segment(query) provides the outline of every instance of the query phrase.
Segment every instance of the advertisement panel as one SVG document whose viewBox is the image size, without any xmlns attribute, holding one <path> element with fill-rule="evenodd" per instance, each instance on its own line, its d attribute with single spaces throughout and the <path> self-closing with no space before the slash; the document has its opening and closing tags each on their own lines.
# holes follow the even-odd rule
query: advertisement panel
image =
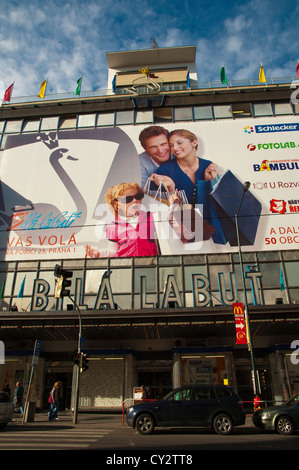
<svg viewBox="0 0 299 470">
<path fill-rule="evenodd" d="M 232 252 L 238 249 L 235 224 L 237 211 L 240 240 L 243 251 L 297 249 L 299 241 L 299 226 L 296 214 L 299 210 L 298 178 L 299 162 L 299 119 L 296 115 L 272 118 L 246 119 L 174 123 L 161 126 L 163 130 L 146 126 L 130 126 L 63 131 L 9 136 L 2 154 L 0 197 L 1 224 L 0 239 L 1 259 L 10 260 L 53 259 L 117 256 L 147 256 L 177 254 Z M 243 193 L 243 186 L 246 181 L 251 182 L 249 190 Z"/>
</svg>

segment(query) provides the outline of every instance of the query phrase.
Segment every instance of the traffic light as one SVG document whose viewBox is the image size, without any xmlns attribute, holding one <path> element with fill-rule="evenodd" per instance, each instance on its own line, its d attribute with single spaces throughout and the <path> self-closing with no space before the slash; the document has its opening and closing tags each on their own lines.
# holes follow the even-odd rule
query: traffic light
<svg viewBox="0 0 299 470">
<path fill-rule="evenodd" d="M 71 281 L 67 279 L 73 277 L 73 272 L 71 271 L 67 271 L 63 269 L 58 265 L 56 265 L 54 271 L 54 275 L 59 279 L 56 279 L 55 296 L 57 298 L 68 297 L 70 294 L 70 290 L 65 288 L 70 287 L 71 283 Z"/>
<path fill-rule="evenodd" d="M 89 363 L 88 359 L 88 355 L 83 353 L 82 354 L 81 371 L 84 372 L 89 369 L 88 361 Z"/>
<path fill-rule="evenodd" d="M 79 367 L 81 367 L 81 355 L 80 353 L 76 353 L 74 357 L 74 364 L 75 364 Z"/>
</svg>

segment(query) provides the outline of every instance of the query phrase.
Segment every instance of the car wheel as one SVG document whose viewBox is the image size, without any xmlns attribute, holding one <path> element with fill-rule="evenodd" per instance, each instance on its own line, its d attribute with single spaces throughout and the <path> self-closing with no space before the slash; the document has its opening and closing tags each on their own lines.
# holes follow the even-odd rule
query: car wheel
<svg viewBox="0 0 299 470">
<path fill-rule="evenodd" d="M 141 414 L 141 415 L 137 417 L 136 424 L 137 429 L 139 433 L 143 435 L 147 435 L 152 433 L 154 429 L 154 421 L 151 415 L 147 414 Z"/>
<path fill-rule="evenodd" d="M 294 430 L 294 426 L 292 421 L 289 417 L 285 416 L 280 416 L 282 417 L 279 417 L 276 423 L 276 429 L 279 434 L 286 435 L 290 435 L 292 434 Z"/>
<path fill-rule="evenodd" d="M 233 429 L 233 424 L 232 420 L 229 415 L 228 415 L 224 413 L 215 417 L 213 424 L 214 431 L 218 434 L 227 435 L 231 433 Z"/>
</svg>

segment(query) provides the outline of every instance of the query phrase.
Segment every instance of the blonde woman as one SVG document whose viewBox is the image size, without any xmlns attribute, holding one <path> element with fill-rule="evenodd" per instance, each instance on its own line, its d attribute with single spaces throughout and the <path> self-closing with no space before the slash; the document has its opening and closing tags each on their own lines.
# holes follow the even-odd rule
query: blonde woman
<svg viewBox="0 0 299 470">
<path fill-rule="evenodd" d="M 171 151 L 176 158 L 162 165 L 157 170 L 150 178 L 158 185 L 162 182 L 167 186 L 170 193 L 174 193 L 175 189 L 184 190 L 189 203 L 192 204 L 197 204 L 197 181 L 204 180 L 210 180 L 214 178 L 217 173 L 217 165 L 210 161 L 197 156 L 198 141 L 194 133 L 184 129 L 178 129 L 169 133 L 169 143 Z"/>
<path fill-rule="evenodd" d="M 59 382 L 55 382 L 55 383 L 50 393 L 52 400 L 50 411 L 48 416 L 48 420 L 50 421 L 54 421 L 58 420 L 59 400 L 59 390 L 63 383 Z"/>
</svg>

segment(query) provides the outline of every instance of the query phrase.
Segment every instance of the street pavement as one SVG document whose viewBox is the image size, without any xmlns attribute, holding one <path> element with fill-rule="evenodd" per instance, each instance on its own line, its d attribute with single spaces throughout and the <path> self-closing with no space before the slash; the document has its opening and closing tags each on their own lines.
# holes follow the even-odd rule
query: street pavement
<svg viewBox="0 0 299 470">
<path fill-rule="evenodd" d="M 143 436 L 123 422 L 122 413 L 78 413 L 78 422 L 74 425 L 72 412 L 62 410 L 59 414 L 59 421 L 49 422 L 47 412 L 36 413 L 33 422 L 23 423 L 21 416 L 15 413 L 13 421 L 0 431 L 0 451 L 32 450 L 57 451 L 69 450 L 73 451 L 96 450 L 102 452 L 96 456 L 104 463 L 115 463 L 115 459 L 124 455 L 133 456 L 144 455 L 139 452 L 149 452 L 149 459 L 158 459 L 164 455 L 174 455 L 179 454 L 185 456 L 175 458 L 182 459 L 190 454 L 194 457 L 193 462 L 200 457 L 200 450 L 298 450 L 298 433 L 293 436 L 281 436 L 276 433 L 271 433 L 258 429 L 253 426 L 251 414 L 247 416 L 245 425 L 235 429 L 231 436 L 220 436 L 207 429 L 169 429 L 157 428 L 154 433 L 148 436 Z M 152 460 L 151 464 L 157 464 L 158 460 Z M 145 456 L 143 463 L 149 462 Z"/>
</svg>

